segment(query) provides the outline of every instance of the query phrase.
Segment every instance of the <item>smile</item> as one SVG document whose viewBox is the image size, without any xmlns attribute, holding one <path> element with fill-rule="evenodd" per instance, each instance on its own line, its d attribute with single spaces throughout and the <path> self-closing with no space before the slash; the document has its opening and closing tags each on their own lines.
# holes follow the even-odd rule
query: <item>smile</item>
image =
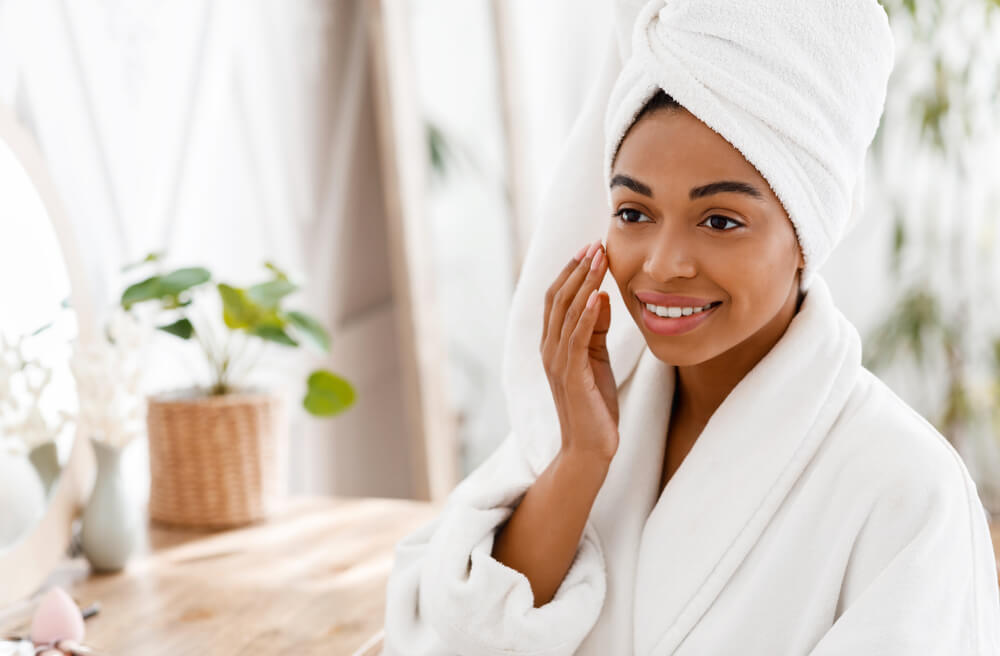
<svg viewBox="0 0 1000 656">
<path fill-rule="evenodd" d="M 677 335 L 685 333 L 695 328 L 708 318 L 722 302 L 716 301 L 701 307 L 658 306 L 650 303 L 642 303 L 642 316 L 644 324 L 652 332 L 665 335 Z"/>
</svg>

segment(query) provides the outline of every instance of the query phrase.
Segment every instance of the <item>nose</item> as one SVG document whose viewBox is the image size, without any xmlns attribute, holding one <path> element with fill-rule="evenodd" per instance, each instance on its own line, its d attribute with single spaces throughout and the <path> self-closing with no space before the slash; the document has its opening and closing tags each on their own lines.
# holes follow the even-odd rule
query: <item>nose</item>
<svg viewBox="0 0 1000 656">
<path fill-rule="evenodd" d="M 644 272 L 654 280 L 665 281 L 678 277 L 685 278 L 693 278 L 697 272 L 696 260 L 691 245 L 678 230 L 672 230 L 664 224 L 664 228 L 659 231 L 651 245 L 643 266 Z"/>
</svg>

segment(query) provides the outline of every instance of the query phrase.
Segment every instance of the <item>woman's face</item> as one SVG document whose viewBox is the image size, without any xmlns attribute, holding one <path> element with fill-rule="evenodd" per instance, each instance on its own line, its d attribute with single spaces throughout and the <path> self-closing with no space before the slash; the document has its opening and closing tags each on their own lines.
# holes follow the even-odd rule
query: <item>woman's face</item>
<svg viewBox="0 0 1000 656">
<path fill-rule="evenodd" d="M 642 117 L 630 130 L 621 144 L 612 172 L 611 186 L 613 213 L 606 240 L 607 264 L 633 317 L 655 356 L 671 365 L 688 366 L 709 360 L 759 335 L 772 334 L 776 340 L 795 311 L 798 292 L 798 270 L 804 264 L 792 224 L 767 182 L 736 148 L 685 109 L 658 109 Z M 645 300 L 668 310 L 664 319 L 647 309 Z M 697 308 L 711 304 L 708 310 L 697 312 Z"/>
</svg>

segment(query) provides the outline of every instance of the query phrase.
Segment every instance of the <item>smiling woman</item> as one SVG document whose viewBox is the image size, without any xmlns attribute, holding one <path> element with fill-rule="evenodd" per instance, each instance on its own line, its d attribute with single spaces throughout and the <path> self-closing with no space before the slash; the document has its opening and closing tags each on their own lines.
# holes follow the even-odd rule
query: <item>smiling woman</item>
<svg viewBox="0 0 1000 656">
<path fill-rule="evenodd" d="M 715 390 L 699 389 L 696 395 L 705 420 L 733 385 L 778 341 L 800 304 L 799 277 L 804 263 L 791 220 L 768 184 L 738 150 L 661 90 L 649 101 L 625 137 L 615 157 L 610 185 L 614 213 L 606 237 L 609 268 L 634 319 L 644 331 L 650 348 L 660 359 L 681 366 L 682 389 L 686 387 L 687 365 L 700 364 L 733 374 Z M 694 309 L 708 305 L 712 307 L 695 315 Z M 663 296 L 691 297 L 688 301 Z"/>
<path fill-rule="evenodd" d="M 803 3 L 792 0 L 649 0 L 636 15 L 630 47 L 621 45 L 582 116 L 546 204 L 515 296 L 504 358 L 513 431 L 494 454 L 456 488 L 440 517 L 400 541 L 388 589 L 385 654 L 682 655 L 1000 654 L 1000 593 L 985 513 L 961 458 L 942 436 L 861 364 L 861 336 L 839 309 L 818 269 L 858 216 L 865 154 L 880 118 L 893 59 L 892 36 L 884 11 L 875 0 Z M 603 176 L 594 176 L 594 123 L 605 100 Z M 610 213 L 595 212 L 606 192 Z"/>
<path fill-rule="evenodd" d="M 660 489 L 665 486 L 684 459 L 713 413 L 736 385 L 781 338 L 805 296 L 800 288 L 803 259 L 792 222 L 768 183 L 736 148 L 661 90 L 646 103 L 615 153 L 610 185 L 613 213 L 606 237 L 608 266 L 628 309 L 655 357 L 677 366 L 677 377 Z"/>
</svg>

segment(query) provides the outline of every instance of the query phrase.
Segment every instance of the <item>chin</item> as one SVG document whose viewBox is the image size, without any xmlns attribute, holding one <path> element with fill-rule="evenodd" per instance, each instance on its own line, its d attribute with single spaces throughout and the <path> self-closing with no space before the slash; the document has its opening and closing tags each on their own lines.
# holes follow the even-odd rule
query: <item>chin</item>
<svg viewBox="0 0 1000 656">
<path fill-rule="evenodd" d="M 672 346 L 668 346 L 662 343 L 662 337 L 654 336 L 652 340 L 647 336 L 647 345 L 656 358 L 667 364 L 682 367 L 697 365 L 710 360 L 718 354 L 714 352 L 710 353 L 703 353 L 701 349 L 695 348 L 679 344 Z"/>
<path fill-rule="evenodd" d="M 655 334 L 650 332 L 644 328 L 640 318 L 636 325 L 653 355 L 665 363 L 677 366 L 687 366 L 696 365 L 711 359 L 718 355 L 721 351 L 705 348 L 705 338 L 698 335 L 697 331 L 691 335 L 671 336 Z"/>
<path fill-rule="evenodd" d="M 672 365 L 685 367 L 700 364 L 716 357 L 725 351 L 726 347 L 718 348 L 718 335 L 713 335 L 713 330 L 704 330 L 712 325 L 701 325 L 686 333 L 676 335 L 660 334 L 652 331 L 644 323 L 641 307 L 632 306 L 631 311 L 632 318 L 643 337 L 647 346 L 657 359 Z M 712 317 L 710 322 L 724 317 Z"/>
</svg>

